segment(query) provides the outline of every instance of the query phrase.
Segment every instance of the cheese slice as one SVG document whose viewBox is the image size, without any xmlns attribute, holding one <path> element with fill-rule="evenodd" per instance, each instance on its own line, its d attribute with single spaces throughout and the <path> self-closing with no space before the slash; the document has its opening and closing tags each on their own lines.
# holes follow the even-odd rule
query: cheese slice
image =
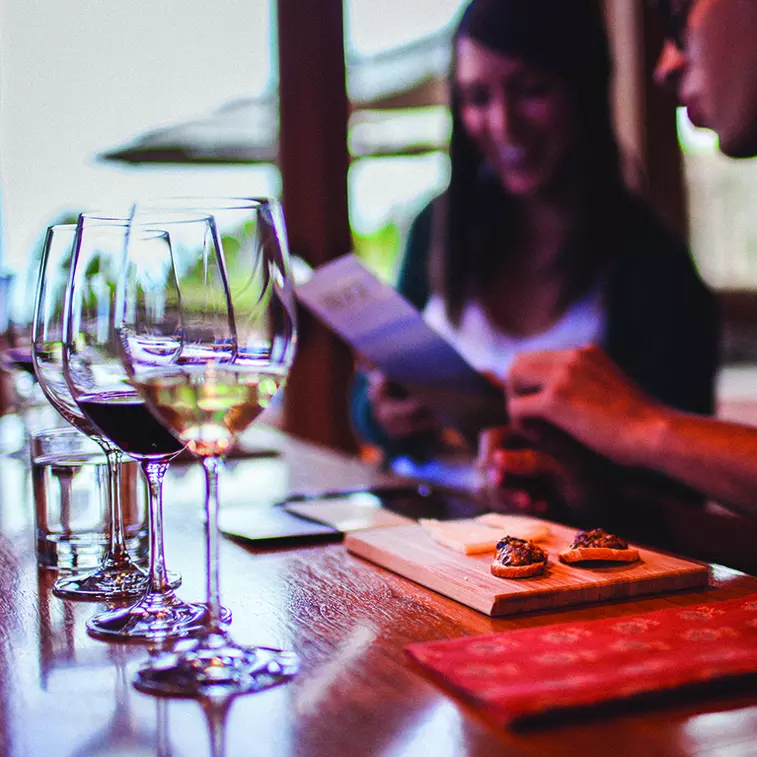
<svg viewBox="0 0 757 757">
<path fill-rule="evenodd" d="M 552 531 L 548 524 L 531 520 L 524 522 L 523 516 L 501 514 L 492 512 L 476 517 L 474 522 L 498 529 L 502 533 L 515 537 L 536 542 L 548 540 L 552 535 Z"/>
<path fill-rule="evenodd" d="M 515 515 L 507 515 L 495 513 L 489 513 L 473 519 L 442 521 L 434 519 L 419 519 L 418 523 L 437 543 L 467 555 L 489 553 L 495 552 L 497 543 L 506 535 L 537 542 L 548 540 L 553 533 L 547 523 L 541 523 Z"/>
<path fill-rule="evenodd" d="M 419 525 L 438 543 L 444 546 L 467 555 L 473 554 L 492 553 L 496 551 L 496 546 L 503 535 L 502 531 L 476 522 L 474 520 L 442 521 L 431 519 L 419 519 Z"/>
</svg>

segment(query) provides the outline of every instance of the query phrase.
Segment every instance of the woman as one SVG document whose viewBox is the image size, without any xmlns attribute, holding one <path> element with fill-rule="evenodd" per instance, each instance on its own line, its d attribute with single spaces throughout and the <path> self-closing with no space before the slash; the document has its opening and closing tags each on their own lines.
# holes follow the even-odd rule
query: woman
<svg viewBox="0 0 757 757">
<path fill-rule="evenodd" d="M 713 404 L 713 380 L 717 365 L 717 320 L 713 296 L 699 279 L 686 248 L 623 183 L 617 142 L 612 128 L 610 100 L 611 62 L 599 4 L 591 0 L 473 0 L 464 12 L 454 38 L 451 105 L 453 128 L 450 148 L 451 172 L 448 190 L 419 214 L 412 227 L 396 286 L 477 369 L 505 381 L 514 356 L 524 351 L 600 345 L 649 395 L 683 410 L 710 414 Z M 384 448 L 389 459 L 434 457 L 443 447 L 440 432 L 428 410 L 375 374 L 358 376 L 352 403 L 354 425 L 363 438 Z"/>
</svg>

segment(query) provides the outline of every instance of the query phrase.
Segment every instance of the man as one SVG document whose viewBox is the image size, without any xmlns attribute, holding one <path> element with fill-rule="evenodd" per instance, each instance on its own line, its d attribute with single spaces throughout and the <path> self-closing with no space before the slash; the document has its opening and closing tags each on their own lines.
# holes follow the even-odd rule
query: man
<svg viewBox="0 0 757 757">
<path fill-rule="evenodd" d="M 721 151 L 730 157 L 741 158 L 757 155 L 757 30 L 757 3 L 752 0 L 659 0 L 656 4 L 660 10 L 668 38 L 657 66 L 656 79 L 659 83 L 674 88 L 694 125 L 709 128 L 718 133 Z"/>
<path fill-rule="evenodd" d="M 523 354 L 517 358 L 511 370 L 506 391 L 509 411 L 515 425 L 527 429 L 530 420 L 540 419 L 557 426 L 593 450 L 620 464 L 657 471 L 696 489 L 710 497 L 757 516 L 757 428 L 677 412 L 644 396 L 599 349 L 589 349 Z M 665 24 L 667 41 L 656 72 L 658 82 L 674 86 L 694 123 L 714 130 L 719 135 L 721 151 L 732 157 L 751 157 L 757 153 L 757 0 L 660 0 L 655 3 Z"/>
</svg>

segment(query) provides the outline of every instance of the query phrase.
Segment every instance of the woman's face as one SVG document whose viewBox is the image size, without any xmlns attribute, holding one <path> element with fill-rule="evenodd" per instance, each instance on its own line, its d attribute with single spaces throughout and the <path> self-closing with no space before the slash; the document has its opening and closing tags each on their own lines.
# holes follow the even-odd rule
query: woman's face
<svg viewBox="0 0 757 757">
<path fill-rule="evenodd" d="M 504 188 L 513 195 L 524 197 L 537 195 L 552 188 L 567 160 L 575 140 L 575 115 L 566 84 L 559 78 L 523 60 L 498 53 L 469 38 L 463 37 L 458 41 L 455 80 L 460 106 L 460 115 L 464 128 L 498 176 Z"/>
</svg>

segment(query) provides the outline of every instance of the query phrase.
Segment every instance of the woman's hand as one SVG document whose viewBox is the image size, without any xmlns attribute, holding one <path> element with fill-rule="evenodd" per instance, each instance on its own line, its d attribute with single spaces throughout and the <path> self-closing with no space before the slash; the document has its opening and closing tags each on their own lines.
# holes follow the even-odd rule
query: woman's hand
<svg viewBox="0 0 757 757">
<path fill-rule="evenodd" d="M 510 425 L 487 430 L 481 433 L 478 457 L 476 463 L 482 473 L 483 482 L 480 493 L 485 495 L 494 509 L 529 513 L 541 516 L 550 515 L 561 518 L 565 509 L 574 510 L 579 507 L 586 493 L 582 472 L 583 468 L 575 452 L 575 443 L 566 445 L 558 443 L 557 434 L 543 431 L 527 439 Z"/>
<path fill-rule="evenodd" d="M 534 419 L 545 421 L 561 429 L 596 452 L 620 464 L 631 466 L 643 466 L 655 450 L 655 443 L 665 423 L 665 410 L 641 392 L 598 347 L 559 351 L 524 353 L 518 356 L 512 365 L 506 388 L 508 411 L 514 426 L 528 434 L 528 427 Z"/>
<path fill-rule="evenodd" d="M 375 419 L 388 436 L 395 439 L 402 439 L 420 435 L 435 429 L 437 425 L 430 410 L 418 401 L 408 396 L 395 384 L 389 381 L 379 371 L 370 371 L 368 375 L 368 397 L 370 401 Z"/>
</svg>

